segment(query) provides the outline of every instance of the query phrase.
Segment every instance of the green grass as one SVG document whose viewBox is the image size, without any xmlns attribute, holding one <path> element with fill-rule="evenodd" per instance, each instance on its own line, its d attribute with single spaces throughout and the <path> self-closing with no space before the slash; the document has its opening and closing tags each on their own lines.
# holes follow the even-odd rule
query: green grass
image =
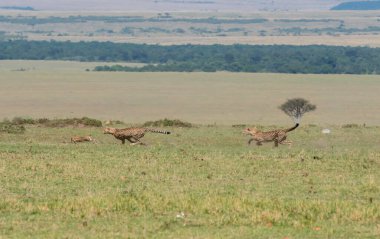
<svg viewBox="0 0 380 239">
<path fill-rule="evenodd" d="M 27 126 L 26 132 L 20 135 L 0 134 L 0 237 L 9 238 L 176 238 L 310 238 L 377 238 L 380 234 L 380 154 L 378 138 L 380 127 L 360 127 L 350 128 L 332 127 L 331 135 L 321 135 L 321 126 L 302 126 L 288 135 L 295 142 L 291 148 L 286 146 L 274 149 L 271 143 L 260 147 L 246 145 L 248 138 L 241 133 L 242 128 L 225 126 L 201 126 L 190 128 L 168 128 L 172 135 L 148 134 L 143 140 L 148 146 L 136 146 L 122 145 L 110 135 L 103 135 L 100 128 L 50 128 Z M 91 134 L 98 143 L 69 144 L 70 136 Z"/>
</svg>

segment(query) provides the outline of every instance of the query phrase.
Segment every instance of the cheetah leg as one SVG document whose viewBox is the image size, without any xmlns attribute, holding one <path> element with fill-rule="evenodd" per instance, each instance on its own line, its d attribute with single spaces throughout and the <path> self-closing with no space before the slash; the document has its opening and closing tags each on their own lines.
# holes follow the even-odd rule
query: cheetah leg
<svg viewBox="0 0 380 239">
<path fill-rule="evenodd" d="M 123 145 L 124 143 L 125 145 L 125 139 L 121 139 Z"/>
<path fill-rule="evenodd" d="M 262 146 L 262 142 L 258 141 L 256 143 L 257 146 Z"/>
<path fill-rule="evenodd" d="M 289 140 L 285 140 L 287 139 L 287 135 L 286 134 L 282 135 L 279 139 L 278 142 L 283 145 L 289 145 L 289 147 L 292 143 L 293 142 Z"/>
<path fill-rule="evenodd" d="M 279 143 L 283 145 L 288 145 L 289 148 L 293 147 L 292 146 L 292 141 L 289 140 L 285 141 L 285 140 Z"/>
<path fill-rule="evenodd" d="M 293 142 L 289 140 L 283 140 L 285 141 L 281 141 L 280 144 L 291 145 Z"/>
<path fill-rule="evenodd" d="M 132 138 L 137 141 L 132 145 L 138 144 L 146 146 L 146 144 L 142 142 L 137 138 Z"/>
<path fill-rule="evenodd" d="M 134 140 L 131 139 L 133 138 L 126 138 L 130 143 L 130 145 L 135 145 L 136 143 L 136 141 Z"/>
<path fill-rule="evenodd" d="M 274 147 L 278 147 L 279 142 L 277 141 L 279 140 L 275 140 L 274 143 Z"/>
<path fill-rule="evenodd" d="M 249 138 L 248 145 L 250 145 L 253 140 L 254 142 L 254 139 L 252 137 L 250 140 Z"/>
</svg>

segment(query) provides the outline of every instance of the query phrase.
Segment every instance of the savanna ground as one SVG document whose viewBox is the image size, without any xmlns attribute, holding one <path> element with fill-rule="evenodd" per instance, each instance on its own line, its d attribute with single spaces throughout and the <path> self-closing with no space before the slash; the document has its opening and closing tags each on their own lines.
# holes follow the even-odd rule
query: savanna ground
<svg viewBox="0 0 380 239">
<path fill-rule="evenodd" d="M 380 127 L 331 127 L 332 133 L 324 136 L 319 126 L 303 126 L 288 134 L 295 144 L 291 147 L 283 146 L 276 149 L 270 143 L 260 147 L 246 145 L 248 138 L 241 133 L 242 127 L 210 125 L 191 128 L 169 128 L 171 135 L 148 134 L 143 140 L 148 146 L 136 146 L 122 145 L 110 135 L 104 135 L 100 128 L 50 128 L 27 126 L 26 132 L 20 135 L 0 134 L 0 192 L 0 235 L 4 238 L 214 238 L 378 238 L 380 234 L 380 158 L 379 141 Z M 70 136 L 92 134 L 97 143 L 69 144 Z"/>
<path fill-rule="evenodd" d="M 338 125 L 351 123 L 371 125 L 380 125 L 380 109 L 379 105 L 380 75 L 326 75 L 230 73 L 226 72 L 208 73 L 137 73 L 115 72 L 94 72 L 85 70 L 104 63 L 90 63 L 51 61 L 0 61 L 0 118 L 12 118 L 17 116 L 37 118 L 45 117 L 52 118 L 66 118 L 86 116 L 103 120 L 122 120 L 129 123 L 137 123 L 164 118 L 179 119 L 200 124 L 252 124 L 257 123 L 265 125 L 272 124 L 288 126 L 293 122 L 277 108 L 289 98 L 302 97 L 317 105 L 317 111 L 306 115 L 304 119 L 305 124 L 317 124 L 321 126 Z"/>
<path fill-rule="evenodd" d="M 114 73 L 85 71 L 100 63 L 43 62 L 35 61 L 2 61 L 0 65 L 0 98 L 1 118 L 17 116 L 60 118 L 80 116 L 88 116 L 104 120 L 119 119 L 135 124 L 164 117 L 183 119 L 200 124 L 192 128 L 169 128 L 171 135 L 148 134 L 143 140 L 148 147 L 123 145 L 111 136 L 102 134 L 101 128 L 49 128 L 28 125 L 24 134 L 0 134 L 0 237 L 9 238 L 210 238 L 378 238 L 380 234 L 380 180 L 379 119 L 378 94 L 380 80 L 378 76 L 260 74 L 228 73 Z M 302 96 L 318 106 L 317 111 L 305 116 L 300 127 L 288 135 L 294 142 L 293 147 L 282 146 L 276 149 L 270 143 L 260 147 L 247 145 L 248 137 L 241 133 L 243 128 L 232 124 L 263 124 L 265 129 L 274 128 L 270 124 L 292 126 L 291 122 L 277 107 L 287 99 Z M 96 143 L 70 144 L 70 136 L 89 134 L 96 138 Z M 333 132 L 327 135 L 320 133 L 326 126 Z"/>
</svg>

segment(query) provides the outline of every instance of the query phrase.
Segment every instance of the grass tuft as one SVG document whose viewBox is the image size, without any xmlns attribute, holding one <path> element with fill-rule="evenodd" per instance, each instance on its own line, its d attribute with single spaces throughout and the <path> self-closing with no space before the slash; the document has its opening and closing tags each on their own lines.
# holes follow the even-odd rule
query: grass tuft
<svg viewBox="0 0 380 239">
<path fill-rule="evenodd" d="M 143 124 L 144 127 L 152 127 L 150 126 L 157 127 L 179 127 L 190 128 L 194 126 L 191 123 L 183 121 L 177 119 L 171 120 L 166 118 L 164 119 L 153 121 L 148 121 Z"/>
<path fill-rule="evenodd" d="M 357 124 L 352 123 L 350 124 L 346 124 L 342 125 L 342 128 L 357 128 L 361 127 Z"/>
<path fill-rule="evenodd" d="M 4 121 L 5 122 L 0 122 L 0 132 L 11 134 L 19 134 L 24 133 L 26 129 L 25 128 L 23 125 L 16 125 L 10 122 Z"/>
</svg>

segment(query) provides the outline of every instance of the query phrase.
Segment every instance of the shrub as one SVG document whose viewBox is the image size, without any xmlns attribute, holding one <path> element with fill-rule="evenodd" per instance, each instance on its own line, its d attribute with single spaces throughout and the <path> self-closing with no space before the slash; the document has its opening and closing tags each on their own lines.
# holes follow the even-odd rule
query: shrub
<svg viewBox="0 0 380 239">
<path fill-rule="evenodd" d="M 12 134 L 17 134 L 24 133 L 25 131 L 25 127 L 23 125 L 19 125 L 13 124 L 10 122 L 4 122 L 4 121 L 0 123 L 0 132 L 2 132 Z"/>
<path fill-rule="evenodd" d="M 42 124 L 47 127 L 57 127 L 76 126 L 82 125 L 85 126 L 98 127 L 102 127 L 102 122 L 99 120 L 94 119 L 86 117 L 81 117 L 83 118 L 75 118 L 59 119 L 55 119 L 51 120 L 47 119 L 43 119 L 37 120 Z"/>
<path fill-rule="evenodd" d="M 192 125 L 191 123 L 182 121 L 177 119 L 173 120 L 171 120 L 166 118 L 162 120 L 152 121 L 148 121 L 143 124 L 144 127 L 152 126 L 157 127 L 192 127 Z"/>
<path fill-rule="evenodd" d="M 234 124 L 236 125 L 232 125 L 232 127 L 237 128 L 244 128 L 248 126 L 245 124 Z"/>
<path fill-rule="evenodd" d="M 82 117 L 84 118 L 79 119 L 80 123 L 87 126 L 100 127 L 102 127 L 102 122 L 99 120 L 86 117 Z"/>
<path fill-rule="evenodd" d="M 361 127 L 357 124 L 346 124 L 342 125 L 342 128 L 357 128 Z"/>
<path fill-rule="evenodd" d="M 45 118 L 41 118 L 36 120 L 38 124 L 44 124 L 50 121 L 48 120 L 50 119 Z"/>
<path fill-rule="evenodd" d="M 34 119 L 30 118 L 14 117 L 12 120 L 12 124 L 17 125 L 30 124 L 34 124 L 37 122 Z"/>
<path fill-rule="evenodd" d="M 103 123 L 99 120 L 86 117 L 78 118 L 56 119 L 52 119 L 52 120 L 45 118 L 35 119 L 28 118 L 16 117 L 11 120 L 10 122 L 8 119 L 4 119 L 3 122 L 8 124 L 15 125 L 35 124 L 39 124 L 48 127 L 60 127 L 73 126 L 77 126 L 81 125 L 84 126 L 97 127 L 101 127 Z"/>
</svg>

